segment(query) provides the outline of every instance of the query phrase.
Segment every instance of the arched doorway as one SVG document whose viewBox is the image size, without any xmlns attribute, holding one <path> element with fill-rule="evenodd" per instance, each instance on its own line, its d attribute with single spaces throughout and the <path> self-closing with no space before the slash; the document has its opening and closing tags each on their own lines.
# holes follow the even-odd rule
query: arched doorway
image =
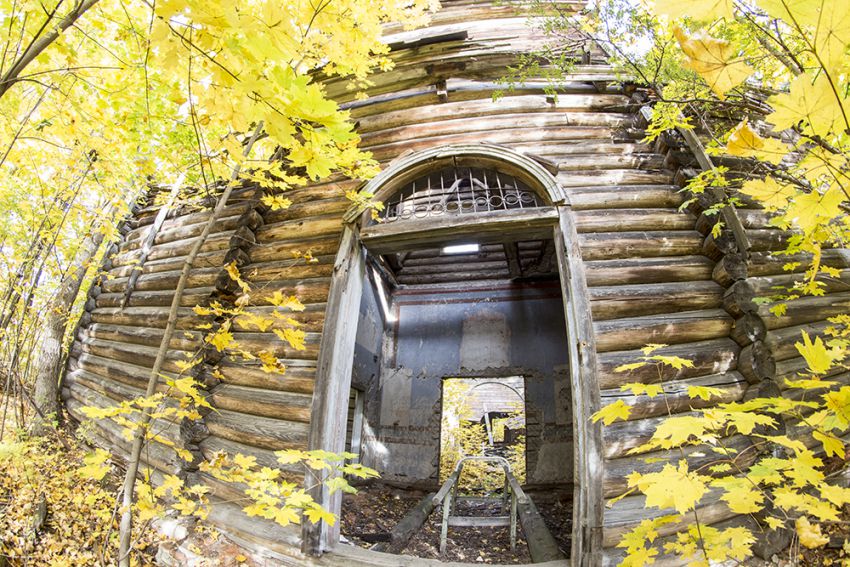
<svg viewBox="0 0 850 567">
<path fill-rule="evenodd" d="M 562 302 L 568 379 L 571 399 L 574 491 L 571 556 L 573 564 L 596 564 L 601 550 L 602 503 L 601 427 L 591 424 L 588 417 L 599 408 L 594 341 L 583 268 L 569 202 L 551 173 L 531 158 L 500 146 L 477 144 L 435 148 L 400 158 L 361 189 L 386 205 L 383 222 L 375 222 L 371 215 L 355 209 L 349 210 L 334 271 L 320 351 L 314 396 L 309 448 L 340 452 L 345 447 L 347 412 L 358 332 L 357 321 L 367 273 L 398 270 L 387 258 L 427 247 L 447 254 L 462 246 L 502 246 L 509 273 L 521 277 L 525 270 L 551 270 Z M 312 554 L 332 550 L 339 539 L 338 526 L 304 525 L 304 548 Z M 340 511 L 340 496 L 317 492 L 314 496 L 333 512 Z M 383 263 L 367 260 L 367 250 L 371 256 L 384 258 Z M 532 256 L 538 259 L 535 267 L 523 260 Z"/>
</svg>

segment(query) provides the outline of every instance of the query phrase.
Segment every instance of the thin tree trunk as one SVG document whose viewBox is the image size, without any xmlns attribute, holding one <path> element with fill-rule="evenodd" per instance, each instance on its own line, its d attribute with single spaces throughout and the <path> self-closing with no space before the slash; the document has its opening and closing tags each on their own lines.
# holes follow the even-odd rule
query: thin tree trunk
<svg viewBox="0 0 850 567">
<path fill-rule="evenodd" d="M 69 320 L 70 311 L 78 295 L 90 262 L 96 255 L 104 239 L 104 234 L 98 230 L 87 237 L 82 249 L 78 255 L 76 268 L 69 270 L 49 306 L 42 330 L 36 362 L 33 402 L 39 411 L 31 424 L 31 432 L 35 435 L 43 435 L 51 429 L 51 424 L 44 421 L 58 417 L 59 407 L 59 384 L 61 365 L 63 359 L 62 352 L 63 341 Z"/>
<path fill-rule="evenodd" d="M 169 349 L 169 345 L 176 328 L 178 310 L 194 261 L 212 229 L 222 215 L 241 169 L 238 163 L 233 170 L 230 181 L 225 188 L 211 216 L 204 227 L 203 231 L 198 237 L 184 262 L 169 312 L 167 323 L 157 356 L 149 377 L 145 396 L 150 397 L 155 393 L 161 369 Z M 138 472 L 141 453 L 145 439 L 145 429 L 151 418 L 146 412 L 140 419 L 140 426 L 135 435 L 123 484 L 122 513 L 119 531 L 119 567 L 130 567 L 130 550 L 132 526 L 132 509 L 136 476 Z M 256 127 L 244 150 L 244 157 L 248 156 L 262 129 L 264 123 L 260 122 Z"/>
<path fill-rule="evenodd" d="M 83 0 L 75 5 L 73 9 L 53 27 L 48 20 L 47 25 L 51 29 L 48 33 L 30 43 L 21 55 L 0 78 L 0 97 L 2 97 L 17 80 L 22 71 L 69 27 L 75 23 L 83 14 L 96 4 L 100 0 Z"/>
</svg>

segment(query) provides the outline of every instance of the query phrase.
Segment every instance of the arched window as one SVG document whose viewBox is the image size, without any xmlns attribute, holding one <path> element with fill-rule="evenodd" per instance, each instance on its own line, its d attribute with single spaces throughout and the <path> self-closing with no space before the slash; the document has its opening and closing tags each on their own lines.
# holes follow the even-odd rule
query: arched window
<svg viewBox="0 0 850 567">
<path fill-rule="evenodd" d="M 452 165 L 429 173 L 410 182 L 402 188 L 385 203 L 385 209 L 378 215 L 381 222 L 392 222 L 451 215 L 463 215 L 497 211 L 503 211 L 541 207 L 545 204 L 536 192 L 511 175 L 489 168 Z"/>
</svg>

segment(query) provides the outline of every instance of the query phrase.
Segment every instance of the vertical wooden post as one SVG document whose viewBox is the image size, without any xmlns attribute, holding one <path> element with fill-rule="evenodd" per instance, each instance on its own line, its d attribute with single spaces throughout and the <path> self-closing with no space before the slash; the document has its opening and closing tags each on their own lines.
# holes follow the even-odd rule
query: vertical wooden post
<svg viewBox="0 0 850 567">
<path fill-rule="evenodd" d="M 560 221 L 554 232 L 566 319 L 573 405 L 574 453 L 575 469 L 574 516 L 571 557 L 572 564 L 579 567 L 600 565 L 602 556 L 603 504 L 602 480 L 604 475 L 602 451 L 603 445 L 601 424 L 593 424 L 589 417 L 600 409 L 600 397 L 596 369 L 596 348 L 585 274 L 573 214 L 569 206 L 559 206 Z"/>
<path fill-rule="evenodd" d="M 320 449 L 338 453 L 344 452 L 347 418 L 347 413 L 359 310 L 365 275 L 365 261 L 363 251 L 354 229 L 346 225 L 335 261 L 320 348 L 312 404 L 308 445 L 311 450 Z M 330 527 L 325 521 L 315 524 L 305 520 L 302 529 L 302 548 L 305 553 L 318 556 L 325 550 L 331 549 L 339 540 L 339 521 Z M 305 481 L 314 500 L 333 513 L 339 514 L 341 507 L 341 493 L 329 494 L 329 490 L 322 484 L 324 472 L 308 469 Z"/>
</svg>

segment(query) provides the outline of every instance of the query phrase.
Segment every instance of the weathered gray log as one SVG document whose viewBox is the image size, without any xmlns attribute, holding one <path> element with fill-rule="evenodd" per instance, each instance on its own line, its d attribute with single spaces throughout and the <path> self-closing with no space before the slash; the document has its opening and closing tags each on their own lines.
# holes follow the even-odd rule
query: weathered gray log
<svg viewBox="0 0 850 567">
<path fill-rule="evenodd" d="M 589 288 L 592 313 L 595 322 L 624 317 L 633 317 L 663 313 L 715 308 L 720 306 L 723 289 L 713 281 L 698 282 L 666 283 L 597 287 Z"/>
<path fill-rule="evenodd" d="M 762 341 L 766 338 L 767 328 L 761 317 L 755 313 L 747 313 L 735 320 L 730 336 L 740 345 L 743 346 L 758 341 Z"/>
<path fill-rule="evenodd" d="M 653 257 L 585 261 L 588 287 L 612 285 L 658 283 L 684 281 L 703 281 L 711 279 L 712 267 L 712 261 L 702 256 L 683 256 L 677 257 L 651 258 Z"/>
<path fill-rule="evenodd" d="M 726 311 L 736 317 L 740 317 L 746 313 L 752 313 L 757 311 L 759 306 L 753 301 L 757 298 L 757 293 L 752 284 L 747 280 L 741 280 L 733 283 L 726 291 L 723 296 L 723 306 Z"/>
<path fill-rule="evenodd" d="M 742 348 L 739 356 L 738 369 L 752 384 L 768 379 L 772 379 L 776 371 L 776 361 L 769 347 L 763 341 L 757 341 L 752 344 Z"/>
<path fill-rule="evenodd" d="M 721 259 L 717 261 L 712 273 L 712 279 L 719 284 L 725 287 L 732 285 L 736 281 L 747 278 L 747 263 L 743 255 L 736 253 L 724 254 Z"/>
<path fill-rule="evenodd" d="M 698 446 L 688 446 L 678 449 L 656 451 L 635 456 L 625 456 L 606 461 L 604 486 L 606 499 L 621 495 L 628 490 L 628 477 L 634 472 L 645 474 L 659 471 L 667 464 L 677 465 L 682 458 L 686 460 L 691 471 L 699 470 L 701 474 L 710 475 L 710 465 L 726 462 L 745 470 L 759 456 L 758 451 L 753 450 L 753 443 L 745 436 L 738 434 L 721 440 L 722 446 L 718 447 Z"/>
<path fill-rule="evenodd" d="M 659 382 L 659 374 L 661 381 L 680 380 L 713 374 L 722 374 L 735 370 L 740 349 L 736 343 L 726 337 L 717 339 L 668 346 L 657 352 L 664 355 L 684 357 L 692 361 L 693 367 L 684 367 L 678 370 L 666 367 L 660 372 L 657 366 L 651 364 L 625 372 L 614 372 L 618 366 L 639 361 L 643 353 L 639 350 L 617 351 L 598 354 L 598 365 L 596 371 L 601 389 L 612 389 L 629 382 L 654 383 Z"/>
<path fill-rule="evenodd" d="M 727 373 L 704 376 L 682 380 L 672 380 L 663 383 L 664 394 L 655 396 L 635 395 L 627 391 L 623 392 L 617 388 L 601 391 L 602 406 L 621 401 L 628 405 L 631 409 L 628 420 L 635 420 L 667 414 L 669 412 L 675 413 L 739 400 L 744 394 L 747 384 L 743 376 L 734 371 Z M 688 394 L 688 388 L 697 386 L 705 386 L 717 388 L 722 392 L 718 395 L 713 395 L 707 400 L 699 398 L 691 398 Z"/>
<path fill-rule="evenodd" d="M 702 253 L 702 239 L 697 231 L 644 231 L 642 232 L 596 233 L 579 234 L 582 256 L 583 260 L 606 260 L 634 258 L 698 255 Z"/>
<path fill-rule="evenodd" d="M 534 563 L 541 563 L 551 561 L 557 561 L 566 559 L 548 528 L 544 520 L 531 499 L 517 502 L 517 509 L 531 558 Z"/>
<path fill-rule="evenodd" d="M 605 352 L 637 348 L 649 343 L 675 344 L 720 338 L 728 336 L 733 320 L 725 311 L 718 309 L 703 310 L 610 320 L 594 323 L 598 352 Z"/>
<path fill-rule="evenodd" d="M 576 211 L 576 227 L 579 233 L 610 232 L 630 232 L 645 230 L 657 231 L 672 230 L 691 230 L 694 226 L 694 219 L 690 214 L 678 212 L 674 209 L 614 209 L 610 210 Z"/>
</svg>

